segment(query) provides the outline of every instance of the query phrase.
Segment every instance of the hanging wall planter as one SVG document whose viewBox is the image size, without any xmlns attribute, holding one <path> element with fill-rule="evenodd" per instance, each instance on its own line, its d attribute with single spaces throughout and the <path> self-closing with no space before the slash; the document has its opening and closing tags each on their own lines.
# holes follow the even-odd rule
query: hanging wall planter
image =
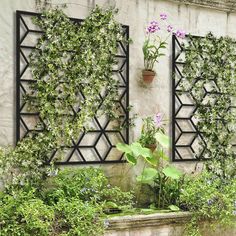
<svg viewBox="0 0 236 236">
<path fill-rule="evenodd" d="M 154 71 L 150 70 L 143 70 L 142 73 L 142 75 L 144 83 L 150 84 L 150 82 L 151 84 L 156 74 Z"/>
<path fill-rule="evenodd" d="M 142 48 L 144 60 L 144 69 L 142 73 L 144 83 L 148 84 L 152 83 L 156 73 L 155 74 L 154 67 L 155 65 L 158 61 L 161 56 L 165 56 L 165 53 L 163 51 L 167 46 L 168 45 L 167 41 L 169 37 L 170 37 L 172 33 L 176 35 L 178 37 L 182 39 L 185 37 L 185 31 L 181 30 L 174 30 L 173 26 L 167 22 L 167 16 L 165 13 L 161 13 L 163 14 L 160 14 L 160 19 L 157 21 L 151 21 L 147 27 L 146 28 L 146 36 Z M 165 32 L 161 33 L 160 32 L 161 30 Z M 161 37 L 164 36 L 164 38 Z"/>
<path fill-rule="evenodd" d="M 156 144 L 148 144 L 150 145 L 146 145 L 146 148 L 150 149 L 152 153 L 153 152 L 156 150 L 157 146 Z"/>
</svg>

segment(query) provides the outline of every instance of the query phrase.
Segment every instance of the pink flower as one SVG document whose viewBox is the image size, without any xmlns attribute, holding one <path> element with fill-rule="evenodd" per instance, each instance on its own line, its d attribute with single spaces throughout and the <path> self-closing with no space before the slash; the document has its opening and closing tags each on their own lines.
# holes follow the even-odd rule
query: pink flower
<svg viewBox="0 0 236 236">
<path fill-rule="evenodd" d="M 165 13 L 161 13 L 160 16 L 161 20 L 166 20 L 167 18 L 167 14 Z"/>
<path fill-rule="evenodd" d="M 154 33 L 160 30 L 160 27 L 158 22 L 156 21 L 151 21 L 146 30 L 147 33 Z"/>
<path fill-rule="evenodd" d="M 186 32 L 183 30 L 177 30 L 175 34 L 178 38 L 184 39 L 186 35 Z"/>
<path fill-rule="evenodd" d="M 154 120 L 156 124 L 157 127 L 160 127 L 162 123 L 162 118 L 163 118 L 161 113 L 157 113 L 154 118 Z"/>
<path fill-rule="evenodd" d="M 170 32 L 174 31 L 173 30 L 173 26 L 169 25 L 167 27 L 167 31 Z"/>
</svg>

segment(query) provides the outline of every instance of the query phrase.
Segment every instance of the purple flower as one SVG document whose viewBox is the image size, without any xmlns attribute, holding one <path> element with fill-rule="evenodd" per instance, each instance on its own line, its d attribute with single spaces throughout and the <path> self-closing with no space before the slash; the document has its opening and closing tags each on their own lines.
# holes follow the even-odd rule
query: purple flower
<svg viewBox="0 0 236 236">
<path fill-rule="evenodd" d="M 183 30 L 177 30 L 175 34 L 178 38 L 184 39 L 186 35 L 186 32 Z"/>
<path fill-rule="evenodd" d="M 107 228 L 108 228 L 110 224 L 109 222 L 110 221 L 106 219 L 104 222 L 104 227 Z"/>
<path fill-rule="evenodd" d="M 160 30 L 160 27 L 158 22 L 156 21 L 151 21 L 146 30 L 147 33 L 155 33 L 155 32 Z"/>
<path fill-rule="evenodd" d="M 213 201 L 211 200 L 207 200 L 207 203 L 209 206 L 213 204 Z"/>
<path fill-rule="evenodd" d="M 161 13 L 160 16 L 161 20 L 166 20 L 167 18 L 167 14 L 165 13 Z"/>
<path fill-rule="evenodd" d="M 154 120 L 156 124 L 157 127 L 160 127 L 162 122 L 162 117 L 161 113 L 157 113 L 154 118 Z"/>
<path fill-rule="evenodd" d="M 167 31 L 170 32 L 174 31 L 173 30 L 173 26 L 169 25 L 167 27 Z"/>
</svg>

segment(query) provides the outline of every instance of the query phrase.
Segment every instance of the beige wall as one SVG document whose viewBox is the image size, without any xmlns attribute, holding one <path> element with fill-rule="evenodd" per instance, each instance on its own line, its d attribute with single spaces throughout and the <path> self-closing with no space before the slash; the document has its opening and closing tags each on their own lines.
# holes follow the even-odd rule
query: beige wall
<svg viewBox="0 0 236 236">
<path fill-rule="evenodd" d="M 131 131 L 131 140 L 137 138 L 140 132 L 141 118 L 149 115 L 153 115 L 158 111 L 164 113 L 165 117 L 168 121 L 167 129 L 170 133 L 171 117 L 171 53 L 171 46 L 170 41 L 168 46 L 167 55 L 161 58 L 155 69 L 157 73 L 155 81 L 152 85 L 144 87 L 140 83 L 140 74 L 143 67 L 142 44 L 144 40 L 144 28 L 149 21 L 155 19 L 162 12 L 166 12 L 175 26 L 183 29 L 192 34 L 203 35 L 210 31 L 217 35 L 227 35 L 236 38 L 236 29 L 235 25 L 236 19 L 236 14 L 208 8 L 204 8 L 183 4 L 176 1 L 158 0 L 75 0 L 52 0 L 52 4 L 63 3 L 68 3 L 68 7 L 65 11 L 70 17 L 83 18 L 87 16 L 91 8 L 96 4 L 103 6 L 113 5 L 120 9 L 117 18 L 119 22 L 130 26 L 130 37 L 134 40 L 130 47 L 130 102 L 134 107 L 133 113 L 138 113 L 139 117 L 136 121 L 136 128 Z M 15 10 L 35 11 L 35 0 L 0 0 L 0 82 L 0 145 L 14 144 L 14 130 L 15 118 L 14 111 L 15 77 L 14 73 L 15 67 L 15 14 Z M 117 165 L 106 168 L 109 175 L 113 175 L 119 173 L 124 176 L 128 170 L 121 165 Z M 193 170 L 194 165 L 190 163 L 177 164 L 189 172 Z"/>
</svg>

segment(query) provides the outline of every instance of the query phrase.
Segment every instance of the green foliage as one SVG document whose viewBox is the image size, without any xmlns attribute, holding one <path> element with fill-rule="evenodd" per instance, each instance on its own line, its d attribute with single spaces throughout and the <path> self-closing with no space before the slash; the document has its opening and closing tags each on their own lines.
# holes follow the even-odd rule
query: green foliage
<svg viewBox="0 0 236 236">
<path fill-rule="evenodd" d="M 50 135 L 50 133 L 46 132 L 45 133 L 41 133 L 36 136 L 29 137 L 19 142 L 16 148 L 0 149 L 0 178 L 4 185 L 7 191 L 10 192 L 17 189 L 28 188 L 31 186 L 37 187 L 37 186 L 41 185 L 42 181 L 46 178 L 49 167 L 44 166 L 44 164 L 47 160 L 48 152 L 49 154 L 54 145 L 54 139 Z"/>
<path fill-rule="evenodd" d="M 148 162 L 153 165 L 157 164 L 157 160 L 153 153 L 152 153 L 150 149 L 143 147 L 142 146 L 139 142 L 135 142 L 131 144 L 130 145 L 121 143 L 119 143 L 116 145 L 117 149 L 125 153 L 126 160 L 131 164 L 134 165 L 136 165 L 139 157 L 143 158 Z"/>
<path fill-rule="evenodd" d="M 158 174 L 158 171 L 156 169 L 149 167 L 150 168 L 145 168 L 142 173 L 142 174 L 136 177 L 137 181 L 142 183 L 145 184 L 153 185 L 154 181 Z"/>
<path fill-rule="evenodd" d="M 194 215 L 194 219 L 190 224 L 191 227 L 188 227 L 187 229 L 188 235 L 195 235 L 199 231 L 198 226 L 199 221 L 203 220 L 207 220 L 214 224 L 223 226 L 234 225 L 236 212 L 236 179 L 224 180 L 216 175 L 212 173 L 207 172 L 203 172 L 202 174 L 193 178 L 189 178 L 188 181 L 186 180 L 182 187 L 182 192 L 180 198 L 181 204 L 184 209 L 191 211 Z M 192 231 L 191 233 L 188 231 Z"/>
<path fill-rule="evenodd" d="M 23 220 L 26 222 L 24 227 L 26 232 L 29 232 L 29 235 L 48 235 L 50 230 L 50 228 L 54 218 L 54 214 L 53 209 L 46 205 L 45 205 L 43 201 L 39 199 L 29 199 L 29 200 L 25 202 L 18 208 L 19 214 L 23 216 Z"/>
<path fill-rule="evenodd" d="M 178 170 L 178 169 L 173 166 L 168 166 L 164 168 L 163 167 L 162 171 L 165 176 L 170 178 L 173 179 L 178 179 L 182 176 L 182 172 Z"/>
<path fill-rule="evenodd" d="M 0 236 L 14 236 L 21 235 L 28 236 L 32 235 L 41 236 L 51 236 L 55 235 L 72 236 L 88 236 L 86 235 L 96 236 L 103 235 L 105 225 L 103 220 L 104 214 L 108 207 L 123 209 L 131 209 L 133 202 L 133 195 L 128 192 L 123 192 L 117 187 L 112 187 L 108 184 L 108 180 L 100 169 L 91 168 L 77 169 L 69 169 L 59 172 L 57 176 L 49 178 L 41 189 L 32 189 L 28 191 L 17 191 L 10 194 L 5 193 L 1 193 L 0 198 Z"/>
<path fill-rule="evenodd" d="M 192 87 L 191 92 L 195 99 L 197 108 L 194 119 L 198 120 L 197 125 L 198 130 L 201 132 L 205 142 L 201 143 L 201 147 L 199 153 L 201 153 L 206 146 L 203 156 L 205 158 L 211 158 L 212 162 L 207 162 L 207 168 L 223 178 L 231 178 L 236 175 L 236 161 L 232 147 L 232 142 L 235 137 L 235 127 L 236 114 L 234 109 L 231 109 L 235 102 L 233 98 L 236 96 L 236 82 L 235 78 L 236 74 L 236 46 L 236 41 L 228 37 L 215 38 L 211 33 L 203 38 L 192 38 L 186 49 L 186 59 L 183 71 L 183 76 L 185 79 L 181 82 L 181 86 L 187 91 Z M 206 90 L 211 93 L 206 96 L 205 92 Z"/>
<path fill-rule="evenodd" d="M 56 212 L 56 221 L 54 226 L 56 231 L 58 231 L 61 233 L 58 235 L 69 236 L 85 236 L 90 235 L 94 236 L 99 235 L 103 235 L 104 231 L 104 223 L 101 217 L 102 213 L 102 208 L 97 204 L 93 204 L 84 202 L 77 198 L 72 198 L 70 199 L 60 199 L 55 206 Z"/>
<path fill-rule="evenodd" d="M 235 183 L 236 171 L 236 163 L 235 154 L 232 145 L 235 138 L 235 124 L 236 112 L 229 107 L 234 106 L 234 98 L 236 95 L 236 82 L 235 78 L 236 72 L 236 48 L 235 50 L 236 41 L 228 37 L 215 38 L 211 33 L 203 38 L 190 38 L 190 42 L 186 48 L 186 62 L 183 69 L 183 76 L 184 78 L 180 85 L 188 92 L 191 87 L 191 95 L 195 97 L 197 110 L 194 118 L 198 121 L 196 125 L 204 140 L 204 143 L 200 143 L 200 154 L 204 149 L 203 158 L 212 158 L 206 164 L 206 171 L 193 179 L 193 177 L 183 185 L 183 191 L 181 195 L 181 201 L 184 208 L 193 212 L 194 216 L 192 221 L 187 228 L 188 236 L 201 235 L 198 226 L 199 221 L 203 220 L 207 220 L 211 221 L 215 224 L 227 225 L 232 224 L 236 213 L 236 187 Z M 209 93 L 206 97 L 206 89 Z"/>
<path fill-rule="evenodd" d="M 151 70 L 152 72 L 155 63 L 158 62 L 159 57 L 166 55 L 162 53 L 161 54 L 161 50 L 165 49 L 167 45 L 168 44 L 164 41 L 160 41 L 158 44 L 158 46 L 155 45 L 156 42 L 153 42 L 149 39 L 151 38 L 147 38 L 144 43 L 142 48 L 144 57 L 144 64 L 145 70 Z"/>
<path fill-rule="evenodd" d="M 177 169 L 173 166 L 167 166 L 165 167 L 159 167 L 158 169 L 150 168 L 145 168 L 141 175 L 137 177 L 137 181 L 144 184 L 148 184 L 150 188 L 154 194 L 155 199 L 154 203 L 155 205 L 158 209 L 162 208 L 166 208 L 168 207 L 171 209 L 175 209 L 174 211 L 176 210 L 177 206 L 174 205 L 180 205 L 179 204 L 180 190 L 184 179 L 183 178 L 183 174 Z M 174 208 L 173 205 L 175 206 Z"/>
<path fill-rule="evenodd" d="M 155 135 L 158 133 L 164 132 L 164 130 L 162 126 L 157 126 L 157 125 L 152 117 L 147 117 L 143 119 L 143 121 L 140 138 L 139 138 L 138 142 L 144 147 L 150 145 L 155 144 L 157 143 Z"/>
<path fill-rule="evenodd" d="M 28 192 L 20 191 L 13 195 L 3 194 L 0 198 L 0 235 L 3 236 L 11 235 L 13 236 L 20 235 L 31 236 L 29 235 L 44 236 L 48 236 L 51 231 L 54 218 L 54 212 L 52 208 L 44 204 L 42 200 L 36 197 L 34 190 Z"/>
<path fill-rule="evenodd" d="M 84 202 L 88 201 L 92 202 L 101 203 L 112 202 L 120 208 L 131 208 L 133 203 L 133 195 L 128 192 L 122 192 L 120 188 L 116 187 L 111 187 L 108 181 L 103 172 L 99 169 L 93 168 L 75 169 L 67 168 L 67 169 L 60 171 L 56 177 L 49 178 L 47 182 L 44 187 L 45 189 L 43 197 L 50 206 L 61 199 L 68 199 L 66 200 L 74 199 L 78 199 Z"/>
<path fill-rule="evenodd" d="M 118 85 L 119 81 L 113 78 L 112 70 L 116 62 L 114 55 L 117 53 L 117 41 L 123 39 L 121 26 L 114 19 L 114 12 L 111 10 L 104 11 L 97 7 L 92 12 L 80 25 L 73 24 L 67 16 L 60 10 L 55 10 L 47 12 L 43 15 L 43 20 L 36 18 L 33 22 L 46 32 L 39 41 L 30 58 L 30 64 L 33 76 L 36 81 L 32 86 L 32 90 L 37 92 L 37 99 L 36 101 L 31 97 L 26 98 L 32 101 L 32 106 L 36 107 L 50 131 L 56 136 L 59 143 L 64 142 L 70 142 L 70 138 L 77 137 L 83 128 L 91 130 L 90 123 L 95 115 L 107 115 L 111 118 L 118 118 L 117 105 L 114 101 L 118 99 Z M 75 119 L 64 115 L 71 113 L 71 107 L 79 104 L 80 110 Z M 104 102 L 100 105 L 101 97 L 105 90 Z"/>
<path fill-rule="evenodd" d="M 34 18 L 34 23 L 46 33 L 39 39 L 35 50 L 31 52 L 29 63 L 35 83 L 31 83 L 30 88 L 32 92 L 24 98 L 31 107 L 27 107 L 32 111 L 39 111 L 42 119 L 44 123 L 39 122 L 36 127 L 40 129 L 46 123 L 46 129 L 42 132 L 33 132 L 27 137 L 17 144 L 16 148 L 0 151 L 0 176 L 9 192 L 13 189 L 31 186 L 37 186 L 46 178 L 49 171 L 44 165 L 53 150 L 60 149 L 61 145 L 70 144 L 71 138 L 78 137 L 81 132 L 91 129 L 90 124 L 94 116 L 106 115 L 108 119 L 115 119 L 119 125 L 120 110 L 117 107 L 115 101 L 119 97 L 118 90 L 119 85 L 117 80 L 113 78 L 112 73 L 113 67 L 116 62 L 115 57 L 117 50 L 117 41 L 123 41 L 122 27 L 115 21 L 114 17 L 115 11 L 110 9 L 106 10 L 96 7 L 80 26 L 74 23 L 59 9 L 50 10 L 43 13 L 41 18 Z M 77 108 L 79 103 L 79 110 L 74 119 L 71 107 Z M 104 101 L 100 105 L 100 97 L 102 93 Z"/>
<path fill-rule="evenodd" d="M 46 126 L 43 132 L 33 132 L 16 145 L 15 149 L 0 149 L 0 178 L 3 182 L 5 189 L 0 195 L 0 236 L 42 235 L 85 236 L 89 235 L 94 236 L 103 235 L 104 225 L 102 218 L 103 212 L 109 203 L 122 208 L 128 208 L 132 206 L 132 194 L 122 192 L 118 187 L 112 188 L 102 172 L 95 169 L 73 170 L 72 169 L 63 171 L 56 177 L 47 178 L 57 174 L 57 170 L 51 166 L 46 168 L 45 163 L 52 151 L 70 143 L 72 137 L 77 137 L 80 133 L 91 129 L 90 123 L 95 116 L 105 115 L 110 120 L 116 119 L 119 125 L 120 112 L 115 102 L 119 96 L 118 91 L 119 82 L 113 78 L 112 71 L 115 64 L 115 55 L 117 51 L 117 42 L 124 40 L 121 26 L 114 19 L 114 11 L 110 9 L 106 10 L 96 7 L 80 26 L 72 22 L 62 11 L 57 9 L 44 12 L 41 18 L 34 18 L 34 23 L 45 32 L 38 41 L 36 48 L 30 55 L 30 66 L 35 83 L 31 84 L 30 88 L 32 92 L 23 99 L 30 104 L 29 111 L 39 111 L 43 122 L 37 124 L 36 128 L 42 128 L 44 122 Z M 71 107 L 77 108 L 79 104 L 79 110 L 74 119 Z M 103 103 L 100 105 L 100 96 L 103 96 Z"/>
<path fill-rule="evenodd" d="M 167 148 L 169 147 L 170 140 L 168 136 L 161 132 L 157 132 L 155 135 L 156 140 L 162 147 Z"/>
<path fill-rule="evenodd" d="M 136 165 L 141 157 L 150 167 L 144 167 L 143 172 L 136 178 L 139 183 L 143 184 L 148 185 L 152 192 L 154 196 L 154 203 L 155 207 L 159 208 L 166 208 L 172 205 L 171 210 L 173 208 L 175 212 L 178 207 L 173 207 L 173 205 L 179 204 L 179 200 L 181 185 L 183 181 L 183 175 L 178 169 L 173 166 L 165 166 L 161 165 L 161 161 L 169 159 L 165 155 L 163 149 L 169 146 L 169 138 L 161 131 L 156 130 L 155 132 L 156 141 L 158 145 L 158 149 L 153 152 L 149 149 L 142 146 L 139 142 L 135 142 L 129 145 L 121 143 L 116 144 L 117 149 L 125 153 L 126 160 L 132 165 Z"/>
</svg>

